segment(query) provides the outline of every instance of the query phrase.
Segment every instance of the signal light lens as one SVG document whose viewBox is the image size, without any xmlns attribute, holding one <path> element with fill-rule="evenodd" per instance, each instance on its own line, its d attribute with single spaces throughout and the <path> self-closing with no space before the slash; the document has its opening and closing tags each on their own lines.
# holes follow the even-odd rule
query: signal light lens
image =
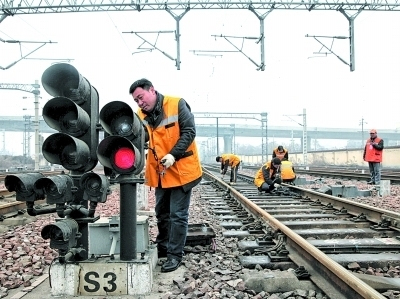
<svg viewBox="0 0 400 299">
<path fill-rule="evenodd" d="M 119 148 L 116 152 L 114 156 L 114 162 L 117 167 L 121 169 L 127 169 L 131 168 L 134 164 L 135 160 L 135 154 L 133 150 L 132 152 L 132 149 L 125 147 L 121 148 Z"/>
</svg>

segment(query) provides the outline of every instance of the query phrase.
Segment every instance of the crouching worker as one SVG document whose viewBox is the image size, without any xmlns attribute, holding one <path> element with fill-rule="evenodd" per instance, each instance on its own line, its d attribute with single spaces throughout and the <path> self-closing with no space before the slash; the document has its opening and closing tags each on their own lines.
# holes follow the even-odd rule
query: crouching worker
<svg viewBox="0 0 400 299">
<path fill-rule="evenodd" d="M 254 183 L 258 188 L 259 192 L 265 192 L 269 193 L 280 186 L 281 182 L 282 182 L 281 177 L 280 169 L 281 165 L 281 160 L 276 157 L 264 164 L 257 172 L 255 176 Z"/>
<path fill-rule="evenodd" d="M 296 179 L 296 175 L 294 169 L 292 161 L 282 160 L 280 169 L 281 177 L 283 183 L 288 183 L 293 184 L 294 180 Z"/>
</svg>

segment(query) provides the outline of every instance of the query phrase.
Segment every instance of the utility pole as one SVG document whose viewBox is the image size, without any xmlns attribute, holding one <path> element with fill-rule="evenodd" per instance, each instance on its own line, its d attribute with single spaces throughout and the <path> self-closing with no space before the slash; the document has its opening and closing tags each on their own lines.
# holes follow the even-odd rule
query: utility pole
<svg viewBox="0 0 400 299">
<path fill-rule="evenodd" d="M 307 138 L 307 131 L 306 114 L 306 110 L 307 109 L 303 108 L 303 112 L 302 114 L 292 115 L 293 116 L 303 116 L 303 122 L 302 124 L 298 122 L 292 118 L 288 115 L 283 115 L 289 118 L 292 121 L 303 127 L 302 145 L 303 159 L 303 163 L 306 168 L 308 163 L 307 155 L 308 157 L 307 146 L 308 148 L 307 143 L 308 143 Z"/>
<path fill-rule="evenodd" d="M 38 84 L 38 80 L 35 80 L 35 90 L 34 94 L 35 102 L 34 100 L 35 108 L 35 121 L 34 125 L 35 133 L 35 171 L 39 171 L 39 154 L 40 150 L 39 145 L 40 145 L 39 140 L 39 96 L 40 92 L 39 92 L 38 88 L 40 85 Z"/>
<path fill-rule="evenodd" d="M 368 124 L 369 123 L 365 122 L 365 118 L 364 120 L 363 116 L 359 123 L 359 125 L 361 125 L 362 132 L 361 147 L 362 148 L 365 141 L 364 136 L 364 124 Z"/>
<path fill-rule="evenodd" d="M 31 116 L 29 115 L 24 115 L 25 125 L 24 123 L 23 142 L 23 146 L 24 166 L 26 166 L 27 162 L 27 157 L 30 157 L 30 140 L 31 122 Z"/>
</svg>

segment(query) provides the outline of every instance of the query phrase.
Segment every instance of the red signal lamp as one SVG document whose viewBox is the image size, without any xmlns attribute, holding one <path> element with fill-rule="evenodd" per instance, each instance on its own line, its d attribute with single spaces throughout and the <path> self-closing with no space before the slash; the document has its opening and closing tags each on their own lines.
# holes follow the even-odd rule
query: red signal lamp
<svg viewBox="0 0 400 299">
<path fill-rule="evenodd" d="M 134 146 L 130 140 L 124 137 L 118 136 L 109 136 L 101 141 L 97 149 L 97 155 L 99 160 L 102 165 L 114 170 L 118 174 L 132 174 L 136 172 L 140 172 L 142 168 L 141 154 L 138 149 Z"/>
<path fill-rule="evenodd" d="M 135 159 L 136 157 L 134 152 L 132 149 L 125 147 L 121 148 L 119 148 L 116 152 L 114 156 L 114 162 L 116 166 L 117 167 L 121 169 L 129 169 L 133 166 L 134 166 Z"/>
</svg>

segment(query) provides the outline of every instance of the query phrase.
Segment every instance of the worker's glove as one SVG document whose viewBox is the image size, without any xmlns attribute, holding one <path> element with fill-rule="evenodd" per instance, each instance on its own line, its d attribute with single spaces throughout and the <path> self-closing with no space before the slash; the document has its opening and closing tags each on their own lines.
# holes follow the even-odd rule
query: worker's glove
<svg viewBox="0 0 400 299">
<path fill-rule="evenodd" d="M 274 183 L 274 187 L 277 188 L 279 188 L 281 185 L 277 183 Z"/>
<path fill-rule="evenodd" d="M 220 173 L 223 174 L 223 170 L 220 170 Z"/>
<path fill-rule="evenodd" d="M 167 169 L 173 165 L 175 161 L 175 158 L 170 154 L 168 154 L 164 156 L 161 160 L 161 162 L 165 167 Z"/>
</svg>

